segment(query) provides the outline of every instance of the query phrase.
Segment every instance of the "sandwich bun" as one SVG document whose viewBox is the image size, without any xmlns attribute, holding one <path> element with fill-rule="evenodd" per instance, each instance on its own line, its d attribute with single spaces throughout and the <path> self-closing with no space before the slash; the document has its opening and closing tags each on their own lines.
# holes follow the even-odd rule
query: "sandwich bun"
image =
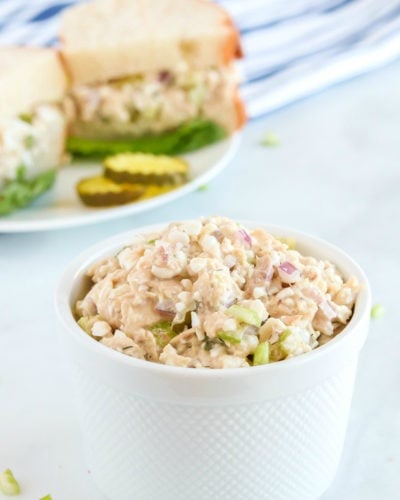
<svg viewBox="0 0 400 500">
<path fill-rule="evenodd" d="M 190 69 L 205 69 L 210 67 L 228 66 L 236 58 L 242 56 L 238 32 L 228 14 L 216 4 L 203 0 L 97 0 L 99 1 L 77 5 L 65 11 L 62 16 L 60 35 L 62 55 L 74 84 L 93 84 L 123 77 L 133 74 L 163 69 L 172 71 L 183 64 Z"/>
<path fill-rule="evenodd" d="M 0 80 L 0 118 L 13 116 L 31 111 L 34 106 L 40 103 L 60 103 L 64 96 L 67 88 L 67 79 L 60 60 L 56 51 L 48 48 L 30 47 L 0 47 L 0 65 L 1 69 Z"/>
</svg>

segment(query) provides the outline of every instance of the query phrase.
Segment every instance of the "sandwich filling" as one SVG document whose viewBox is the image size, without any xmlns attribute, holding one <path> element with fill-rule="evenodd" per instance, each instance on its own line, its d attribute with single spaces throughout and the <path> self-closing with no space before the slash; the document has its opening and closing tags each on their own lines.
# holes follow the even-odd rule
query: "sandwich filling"
<svg viewBox="0 0 400 500">
<path fill-rule="evenodd" d="M 0 190 L 11 181 L 15 180 L 23 168 L 25 178 L 29 180 L 48 170 L 53 169 L 59 165 L 64 146 L 65 132 L 65 117 L 57 105 L 41 104 L 35 108 L 33 112 L 15 117 L 0 119 Z"/>
<path fill-rule="evenodd" d="M 214 121 L 221 126 L 225 125 L 221 116 L 221 103 L 233 103 L 239 79 L 233 67 L 227 68 L 211 68 L 201 71 L 194 71 L 181 67 L 174 72 L 160 71 L 144 74 L 136 74 L 125 78 L 92 85 L 77 85 L 71 90 L 67 103 L 67 112 L 73 122 L 71 135 L 90 138 L 115 138 L 159 133 L 175 128 L 196 118 L 202 118 Z"/>
</svg>

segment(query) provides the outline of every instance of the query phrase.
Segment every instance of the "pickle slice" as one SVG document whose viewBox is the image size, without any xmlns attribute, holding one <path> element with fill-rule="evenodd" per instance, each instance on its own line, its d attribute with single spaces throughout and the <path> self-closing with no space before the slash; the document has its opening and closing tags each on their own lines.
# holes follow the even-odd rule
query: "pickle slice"
<svg viewBox="0 0 400 500">
<path fill-rule="evenodd" d="M 96 176 L 83 179 L 78 183 L 76 187 L 78 195 L 85 205 L 93 207 L 107 207 L 129 203 L 138 199 L 145 191 L 147 187 L 139 185 L 123 183 L 119 184 L 101 176 Z"/>
<path fill-rule="evenodd" d="M 169 185 L 178 185 L 183 183 L 187 180 L 188 170 L 188 166 L 186 162 L 179 158 L 141 153 L 121 153 L 104 159 L 104 174 L 107 178 L 119 183 L 127 182 L 130 183 L 138 183 L 147 185 L 151 184 L 160 186 Z"/>
</svg>

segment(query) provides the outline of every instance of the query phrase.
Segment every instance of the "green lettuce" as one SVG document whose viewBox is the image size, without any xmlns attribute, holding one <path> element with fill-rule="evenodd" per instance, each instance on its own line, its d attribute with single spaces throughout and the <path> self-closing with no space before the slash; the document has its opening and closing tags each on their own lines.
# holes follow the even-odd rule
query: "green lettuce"
<svg viewBox="0 0 400 500">
<path fill-rule="evenodd" d="M 16 210 L 24 207 L 30 204 L 35 199 L 43 193 L 51 188 L 54 183 L 56 176 L 56 170 L 52 169 L 40 174 L 33 179 L 28 179 L 26 176 L 26 169 L 22 165 L 18 170 L 16 178 L 10 181 L 8 181 L 0 191 L 0 216 L 8 214 Z"/>
<path fill-rule="evenodd" d="M 101 157 L 126 152 L 137 152 L 158 154 L 175 155 L 189 152 L 219 141 L 227 135 L 224 129 L 211 121 L 203 120 L 192 120 L 175 129 L 158 135 L 150 135 L 128 139 L 116 139 L 112 140 L 94 139 L 90 139 L 75 137 L 69 137 L 67 141 L 67 149 L 76 156 L 91 157 Z"/>
</svg>

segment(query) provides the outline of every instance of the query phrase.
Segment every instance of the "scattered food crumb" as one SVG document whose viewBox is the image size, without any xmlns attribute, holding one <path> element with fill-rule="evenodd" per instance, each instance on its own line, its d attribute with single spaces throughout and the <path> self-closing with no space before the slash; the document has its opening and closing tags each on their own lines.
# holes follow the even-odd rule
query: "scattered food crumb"
<svg viewBox="0 0 400 500">
<path fill-rule="evenodd" d="M 371 312 L 370 315 L 372 319 L 379 319 L 383 317 L 386 313 L 386 311 L 385 307 L 381 304 L 376 304 L 371 308 Z"/>
<path fill-rule="evenodd" d="M 8 496 L 17 495 L 21 492 L 20 487 L 11 470 L 7 468 L 4 472 L 0 473 L 0 491 L 4 494 Z"/>
<path fill-rule="evenodd" d="M 280 145 L 280 139 L 278 135 L 276 133 L 272 132 L 267 132 L 264 136 L 261 142 L 261 145 L 268 147 L 275 147 L 279 145 Z"/>
<path fill-rule="evenodd" d="M 209 186 L 207 185 L 203 185 L 199 187 L 198 190 L 198 191 L 203 192 L 208 190 L 209 188 Z"/>
<path fill-rule="evenodd" d="M 41 500 L 52 500 L 52 498 L 50 494 L 49 494 L 45 496 L 40 499 Z"/>
</svg>

